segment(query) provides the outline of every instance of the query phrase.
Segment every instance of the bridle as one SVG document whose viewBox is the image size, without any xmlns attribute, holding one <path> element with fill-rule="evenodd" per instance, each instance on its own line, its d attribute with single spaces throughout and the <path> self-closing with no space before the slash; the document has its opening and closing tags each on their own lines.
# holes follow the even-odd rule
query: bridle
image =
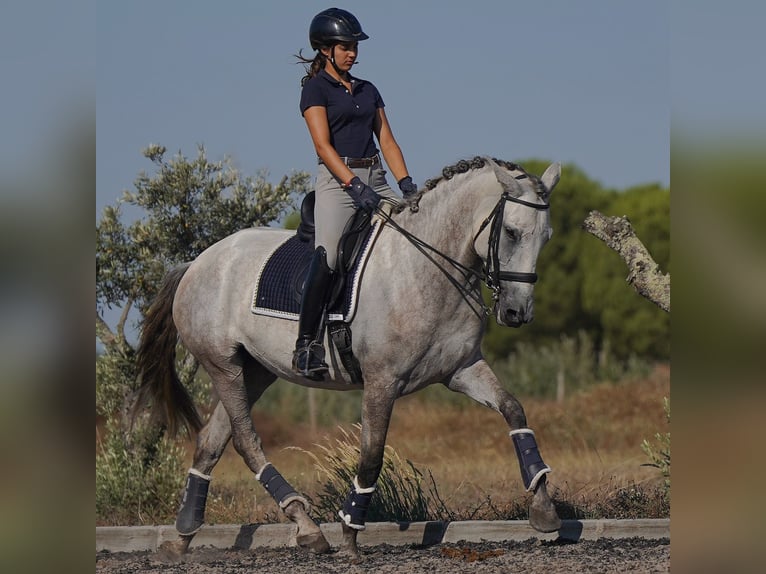
<svg viewBox="0 0 766 574">
<path fill-rule="evenodd" d="M 514 197 L 505 190 L 492 211 L 482 223 L 473 240 L 474 244 L 479 235 L 490 225 L 490 232 L 487 257 L 480 272 L 465 266 L 412 234 L 399 225 L 383 210 L 376 208 L 376 212 L 390 225 L 400 233 L 444 273 L 447 278 L 463 296 L 466 300 L 470 299 L 480 307 L 484 316 L 489 316 L 494 309 L 485 305 L 480 293 L 473 289 L 468 289 L 435 259 L 430 253 L 437 254 L 461 274 L 465 282 L 475 278 L 483 282 L 492 293 L 494 305 L 500 300 L 502 280 L 534 284 L 538 278 L 537 273 L 508 271 L 501 271 L 499 257 L 500 240 L 505 206 L 508 201 L 541 211 L 551 208 L 549 203 L 533 203 Z M 526 173 L 514 177 L 518 179 L 528 178 Z"/>
<path fill-rule="evenodd" d="M 549 209 L 551 204 L 543 203 L 534 203 L 519 199 L 504 191 L 492 212 L 482 223 L 474 238 L 474 243 L 487 226 L 490 225 L 490 236 L 488 240 L 488 253 L 483 269 L 483 280 L 488 288 L 493 292 L 493 301 L 498 301 L 501 289 L 500 281 L 510 281 L 535 284 L 538 278 L 537 273 L 509 271 L 500 271 L 499 250 L 505 204 L 509 201 L 541 211 Z M 525 175 L 515 177 L 518 179 L 528 177 Z"/>
</svg>

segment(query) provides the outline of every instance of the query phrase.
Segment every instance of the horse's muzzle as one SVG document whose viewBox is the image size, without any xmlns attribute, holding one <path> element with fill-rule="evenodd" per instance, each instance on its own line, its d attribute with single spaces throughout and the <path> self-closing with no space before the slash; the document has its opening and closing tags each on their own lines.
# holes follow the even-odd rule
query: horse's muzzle
<svg viewBox="0 0 766 574">
<path fill-rule="evenodd" d="M 497 318 L 499 323 L 506 326 L 517 328 L 525 324 L 532 322 L 533 318 L 533 314 L 522 309 L 517 309 L 509 307 L 501 308 Z"/>
</svg>

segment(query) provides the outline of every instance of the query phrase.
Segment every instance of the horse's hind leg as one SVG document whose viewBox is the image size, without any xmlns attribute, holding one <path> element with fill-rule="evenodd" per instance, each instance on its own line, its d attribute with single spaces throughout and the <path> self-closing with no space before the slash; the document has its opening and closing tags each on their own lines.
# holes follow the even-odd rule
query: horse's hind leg
<svg viewBox="0 0 766 574">
<path fill-rule="evenodd" d="M 330 547 L 320 529 L 308 515 L 309 503 L 297 493 L 268 461 L 262 448 L 262 442 L 254 427 L 250 411 L 252 405 L 245 386 L 243 382 L 255 376 L 270 377 L 269 384 L 276 378 L 262 366 L 247 355 L 242 360 L 242 367 L 238 370 L 236 363 L 220 367 L 216 365 L 205 365 L 205 369 L 213 380 L 221 402 L 229 416 L 234 447 L 254 474 L 279 505 L 284 512 L 297 526 L 296 540 L 299 545 L 318 553 L 327 552 Z"/>
<path fill-rule="evenodd" d="M 192 465 L 188 472 L 181 504 L 176 520 L 176 528 L 180 538 L 162 543 L 161 550 L 168 558 L 175 558 L 187 552 L 190 543 L 203 524 L 208 491 L 212 470 L 219 460 L 231 437 L 231 427 L 228 415 L 222 404 L 218 403 L 210 418 L 198 435 L 195 452 Z"/>
<path fill-rule="evenodd" d="M 187 476 L 181 506 L 177 515 L 176 528 L 180 536 L 178 540 L 172 540 L 162 544 L 162 550 L 170 556 L 183 554 L 187 551 L 192 539 L 204 523 L 204 517 L 208 491 L 212 471 L 220 459 L 232 436 L 230 419 L 222 403 L 218 402 L 210 418 L 198 434 L 192 464 Z M 277 377 L 265 370 L 246 366 L 243 370 L 249 410 L 253 405 Z"/>
<path fill-rule="evenodd" d="M 543 532 L 552 532 L 561 528 L 561 521 L 547 492 L 546 476 L 550 469 L 542 460 L 533 433 L 527 426 L 526 414 L 518 400 L 501 386 L 496 376 L 484 359 L 480 359 L 467 367 L 457 372 L 447 384 L 451 390 L 463 393 L 478 402 L 501 413 L 511 429 L 511 437 L 515 447 L 525 487 L 534 494 L 529 510 L 530 524 L 537 530 Z"/>
</svg>

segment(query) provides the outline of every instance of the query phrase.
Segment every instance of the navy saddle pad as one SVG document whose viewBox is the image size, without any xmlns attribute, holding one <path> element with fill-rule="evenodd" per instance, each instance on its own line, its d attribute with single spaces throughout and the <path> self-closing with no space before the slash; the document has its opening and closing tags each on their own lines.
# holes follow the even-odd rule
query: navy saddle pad
<svg viewBox="0 0 766 574">
<path fill-rule="evenodd" d="M 314 243 L 302 240 L 297 234 L 288 238 L 270 254 L 260 270 L 255 286 L 251 308 L 251 313 L 297 321 L 300 313 L 300 302 L 303 285 L 314 251 Z M 359 286 L 363 270 L 375 239 L 381 226 L 381 222 L 377 220 L 372 224 L 370 233 L 363 241 L 351 270 L 347 275 L 345 284 L 332 309 L 328 310 L 328 317 L 330 321 L 341 320 L 350 323 L 355 313 Z"/>
</svg>

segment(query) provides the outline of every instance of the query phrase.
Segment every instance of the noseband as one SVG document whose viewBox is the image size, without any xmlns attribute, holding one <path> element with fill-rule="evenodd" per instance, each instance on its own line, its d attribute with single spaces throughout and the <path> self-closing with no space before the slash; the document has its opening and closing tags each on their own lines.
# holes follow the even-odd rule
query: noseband
<svg viewBox="0 0 766 574">
<path fill-rule="evenodd" d="M 488 253 L 483 270 L 484 282 L 493 293 L 493 298 L 496 302 L 499 298 L 501 288 L 500 281 L 510 281 L 535 284 L 538 278 L 536 273 L 508 271 L 500 271 L 499 250 L 505 204 L 509 201 L 541 211 L 549 209 L 551 204 L 531 203 L 512 196 L 505 190 L 500 199 L 491 213 L 482 223 L 474 238 L 474 242 L 489 224 L 490 226 L 490 236 L 488 242 Z"/>
</svg>

